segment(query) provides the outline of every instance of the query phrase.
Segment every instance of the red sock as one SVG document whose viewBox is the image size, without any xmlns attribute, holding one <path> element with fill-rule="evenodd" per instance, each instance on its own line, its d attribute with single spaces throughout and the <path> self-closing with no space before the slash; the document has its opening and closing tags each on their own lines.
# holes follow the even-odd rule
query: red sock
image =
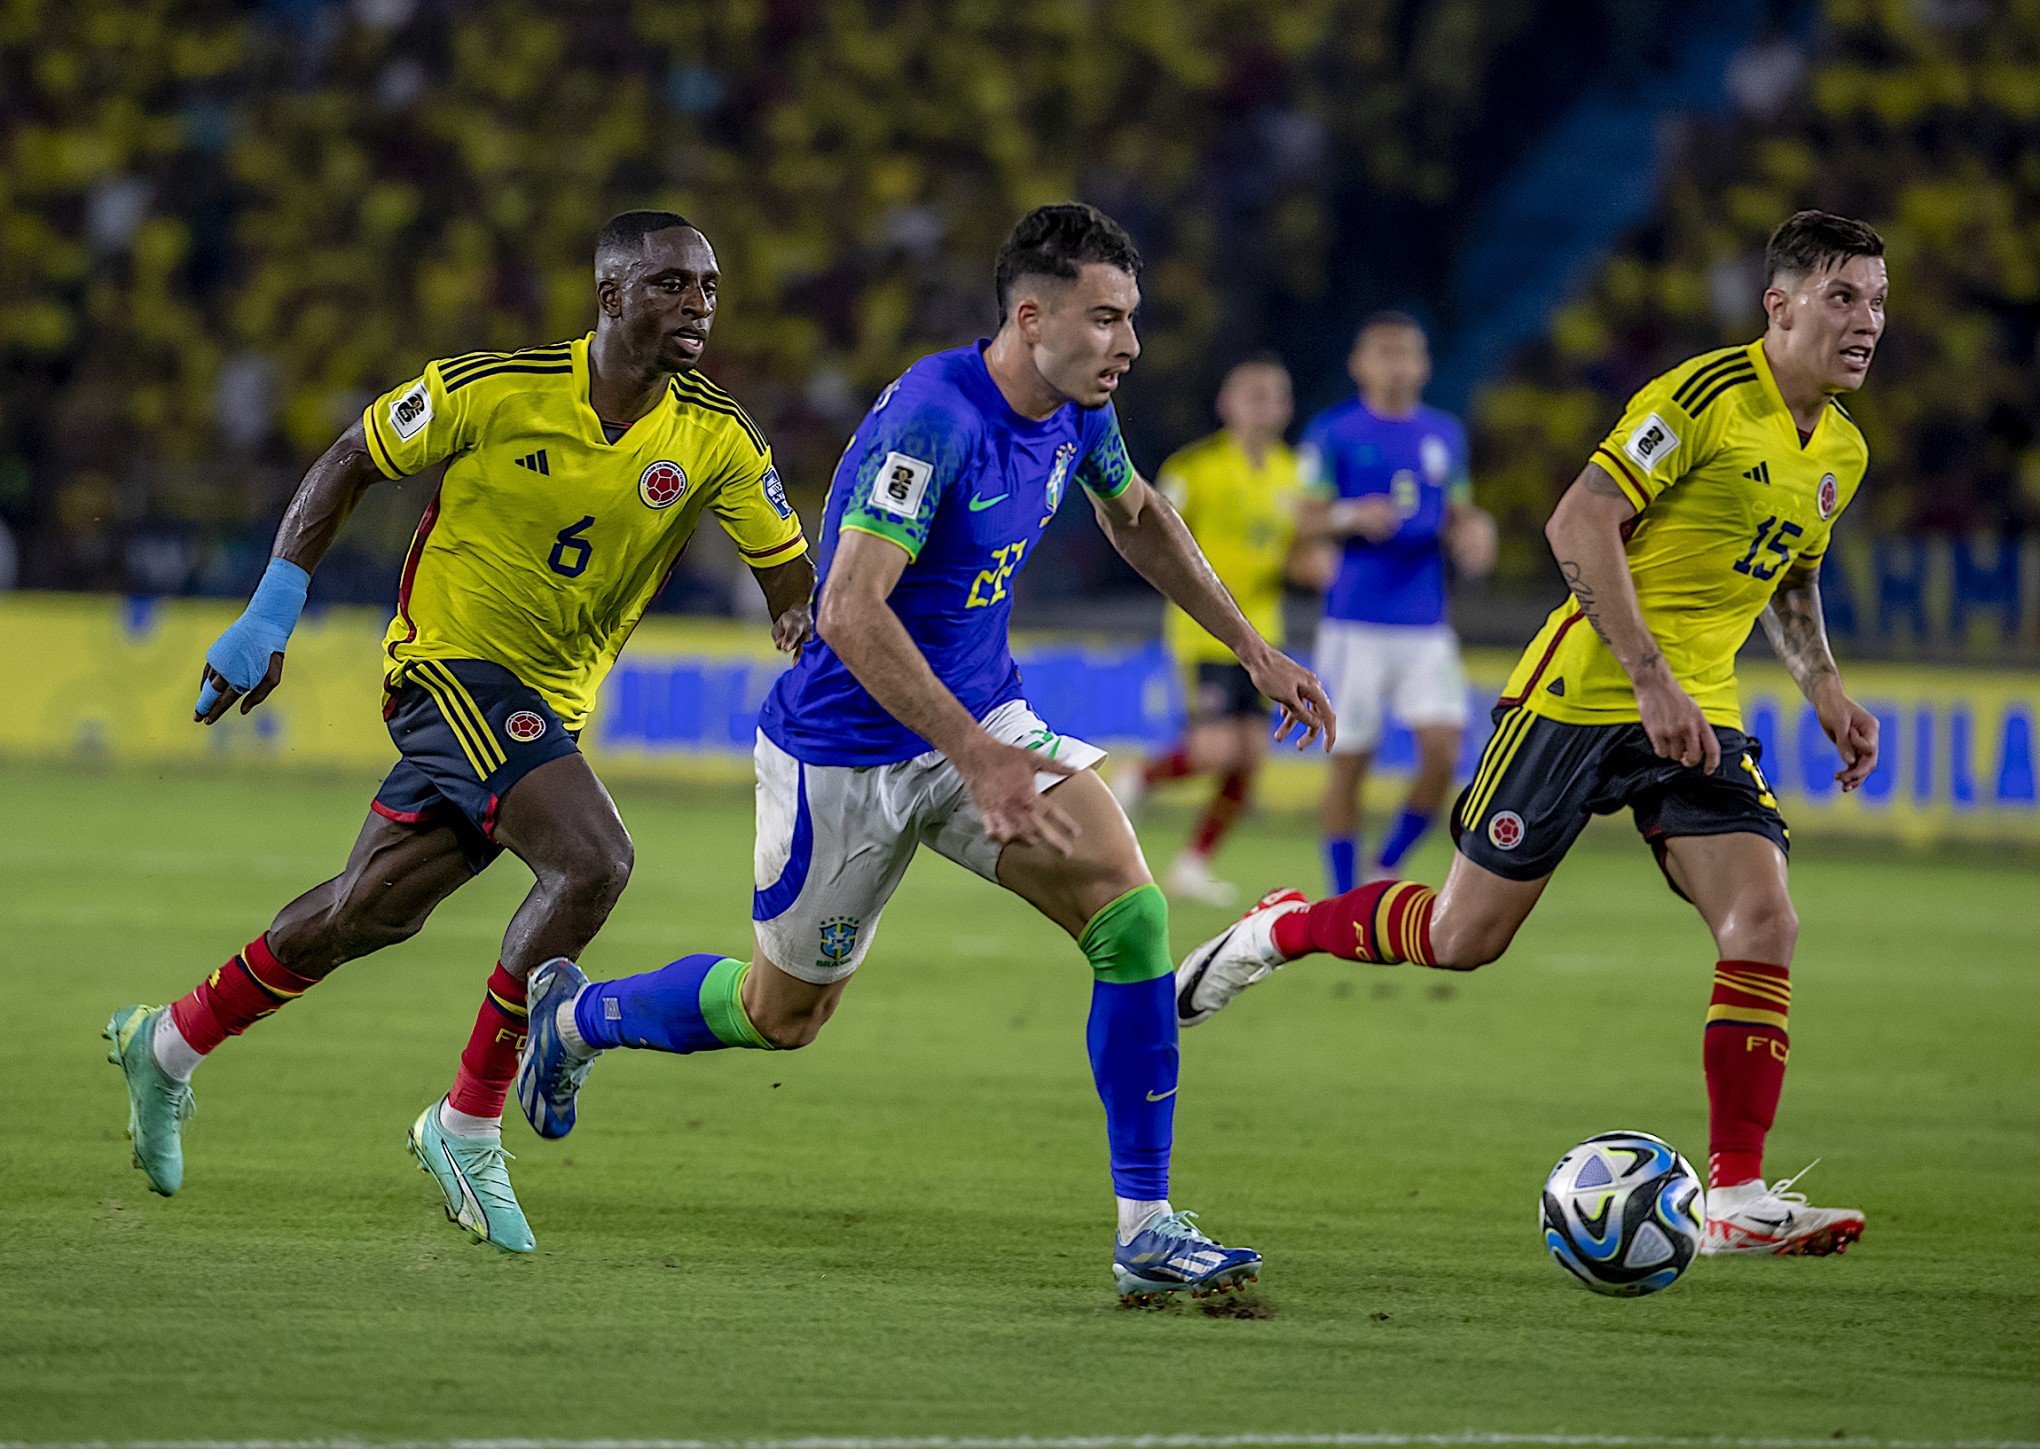
<svg viewBox="0 0 2040 1449">
<path fill-rule="evenodd" d="M 323 978 L 303 976 L 283 966 L 269 947 L 265 932 L 169 1007 L 178 1033 L 199 1054 L 209 1053 L 228 1037 L 235 1036 L 304 992 Z"/>
<path fill-rule="evenodd" d="M 1189 848 L 1192 853 L 1201 857 L 1208 857 L 1231 827 L 1241 812 L 1251 787 L 1252 775 L 1245 770 L 1235 770 L 1226 775 L 1195 826 Z"/>
<path fill-rule="evenodd" d="M 1144 783 L 1149 786 L 1188 777 L 1196 773 L 1195 765 L 1186 746 L 1178 743 L 1168 754 L 1156 757 L 1146 764 L 1143 771 Z"/>
<path fill-rule="evenodd" d="M 1380 964 L 1434 964 L 1429 930 L 1438 892 L 1415 882 L 1390 880 L 1372 883 L 1279 917 L 1274 924 L 1274 945 L 1289 959 L 1322 951 L 1347 960 Z"/>
<path fill-rule="evenodd" d="M 493 971 L 469 1041 L 463 1053 L 447 1102 L 454 1110 L 477 1117 L 500 1118 L 509 1087 L 515 1076 L 528 1025 L 525 982 L 507 973 L 499 962 Z"/>
<path fill-rule="evenodd" d="M 1710 1106 L 1709 1177 L 1711 1187 L 1729 1187 L 1761 1178 L 1764 1144 L 1775 1117 L 1789 1054 L 1788 1018 L 1790 990 L 1788 967 L 1754 961 L 1724 960 L 1718 963 L 1704 1038 L 1704 1061 Z"/>
</svg>

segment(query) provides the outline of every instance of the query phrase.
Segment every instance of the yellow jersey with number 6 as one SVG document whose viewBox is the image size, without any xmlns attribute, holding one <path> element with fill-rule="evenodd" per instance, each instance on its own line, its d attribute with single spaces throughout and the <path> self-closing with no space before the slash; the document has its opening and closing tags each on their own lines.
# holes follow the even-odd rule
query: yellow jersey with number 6
<svg viewBox="0 0 2040 1449">
<path fill-rule="evenodd" d="M 401 574 L 396 616 L 386 636 L 387 686 L 396 688 L 410 660 L 472 658 L 499 663 L 543 696 L 570 730 L 582 729 L 602 681 L 637 622 L 665 581 L 705 510 L 713 512 L 752 568 L 770 567 L 797 558 L 807 546 L 763 437 L 732 398 L 698 373 L 676 375 L 660 403 L 611 443 L 589 401 L 588 349 L 591 336 L 515 353 L 477 353 L 430 363 L 421 377 L 378 398 L 362 415 L 370 452 L 381 471 L 394 480 L 451 459 L 417 530 Z"/>
<path fill-rule="evenodd" d="M 1673 675 L 1715 726 L 1742 728 L 1734 658 L 1788 570 L 1819 564 L 1835 521 L 1857 492 L 1868 461 L 1864 436 L 1839 403 L 1831 400 L 1810 436 L 1802 440 L 1759 342 L 1690 359 L 1637 392 L 1618 424 L 1591 456 L 1639 509 L 1629 528 L 1626 554 L 1643 615 Z M 1639 711 L 1626 673 L 1570 598 L 1553 612 L 1509 678 L 1501 703 L 1570 724 L 1638 721 Z"/>
</svg>

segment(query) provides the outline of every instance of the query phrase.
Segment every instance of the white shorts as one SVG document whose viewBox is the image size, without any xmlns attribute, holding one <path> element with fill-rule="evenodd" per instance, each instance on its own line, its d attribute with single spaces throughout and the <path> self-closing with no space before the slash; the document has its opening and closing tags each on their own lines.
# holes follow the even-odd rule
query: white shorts
<svg viewBox="0 0 2040 1449">
<path fill-rule="evenodd" d="M 796 760 L 760 732 L 755 742 L 756 807 L 754 922 L 761 949 L 774 965 L 801 980 L 820 986 L 847 977 L 859 966 L 871 944 L 881 914 L 921 843 L 994 882 L 1002 845 L 989 839 L 957 768 L 938 750 L 905 761 L 870 767 L 816 765 Z M 1014 700 L 992 711 L 980 723 L 996 739 L 1039 751 L 1080 770 L 1102 761 L 1106 752 L 1087 742 L 1051 732 L 1025 701 Z M 1045 771 L 1036 775 L 1036 791 L 1045 791 L 1066 777 Z"/>
<path fill-rule="evenodd" d="M 1328 619 L 1321 622 L 1316 645 L 1316 670 L 1336 712 L 1338 731 L 1334 753 L 1370 753 L 1379 746 L 1388 712 L 1410 728 L 1448 725 L 1463 728 L 1468 721 L 1467 684 L 1456 635 L 1449 625 L 1419 626 L 1380 625 Z"/>
</svg>

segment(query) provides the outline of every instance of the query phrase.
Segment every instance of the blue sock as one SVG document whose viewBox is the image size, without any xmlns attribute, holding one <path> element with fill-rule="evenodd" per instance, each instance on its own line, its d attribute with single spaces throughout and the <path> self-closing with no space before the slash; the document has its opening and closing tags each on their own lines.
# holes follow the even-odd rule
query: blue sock
<svg viewBox="0 0 2040 1449">
<path fill-rule="evenodd" d="M 1122 1198 L 1153 1201 L 1167 1199 L 1179 1059 L 1173 975 L 1137 982 L 1095 981 L 1086 1039 L 1096 1086 L 1105 1110 L 1114 1194 Z"/>
<path fill-rule="evenodd" d="M 1433 814 L 1405 808 L 1402 812 L 1383 843 L 1378 863 L 1381 871 L 1394 871 L 1432 823 Z"/>
<path fill-rule="evenodd" d="M 770 1044 L 756 1032 L 742 1006 L 741 989 L 750 965 L 713 953 L 695 953 L 651 972 L 589 985 L 574 1004 L 574 1031 L 592 1048 L 634 1047 L 682 1054 L 733 1047 L 767 1048 Z"/>
<path fill-rule="evenodd" d="M 1331 895 L 1341 895 L 1354 889 L 1356 882 L 1356 862 L 1359 850 L 1359 837 L 1355 835 L 1325 836 L 1323 846 Z"/>
</svg>

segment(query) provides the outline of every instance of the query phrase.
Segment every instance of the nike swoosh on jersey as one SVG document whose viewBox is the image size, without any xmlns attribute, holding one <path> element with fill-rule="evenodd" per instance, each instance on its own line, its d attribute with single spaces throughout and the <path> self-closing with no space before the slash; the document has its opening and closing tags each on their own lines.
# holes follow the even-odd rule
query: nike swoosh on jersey
<svg viewBox="0 0 2040 1449">
<path fill-rule="evenodd" d="M 1176 1094 L 1178 1088 L 1172 1088 L 1165 1092 L 1158 1094 L 1152 1091 L 1146 1092 L 1146 1100 L 1151 1103 L 1160 1102 Z"/>
<path fill-rule="evenodd" d="M 985 498 L 980 495 L 973 495 L 968 504 L 969 510 L 973 512 L 982 511 L 1004 500 L 1009 495 L 1005 492 L 990 498 Z"/>
</svg>

